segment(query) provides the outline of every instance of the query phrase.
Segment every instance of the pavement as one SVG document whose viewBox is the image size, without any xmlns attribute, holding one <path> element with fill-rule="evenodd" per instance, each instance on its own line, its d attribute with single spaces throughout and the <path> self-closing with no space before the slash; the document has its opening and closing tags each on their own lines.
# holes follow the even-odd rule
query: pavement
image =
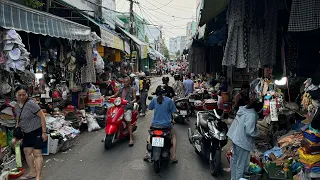
<svg viewBox="0 0 320 180">
<path fill-rule="evenodd" d="M 138 127 L 136 132 L 134 132 L 134 146 L 129 148 L 127 140 L 114 145 L 110 150 L 105 150 L 102 140 L 105 134 L 103 129 L 98 131 L 82 133 L 76 140 L 75 146 L 64 152 L 60 152 L 55 155 L 44 156 L 44 162 L 43 179 L 46 180 L 126 180 L 156 180 L 160 179 L 173 180 L 191 180 L 210 179 L 225 180 L 230 179 L 230 175 L 222 170 L 220 176 L 216 177 L 212 177 L 209 170 L 209 165 L 198 156 L 189 142 L 187 132 L 188 127 L 194 128 L 195 118 L 190 118 L 189 124 L 182 125 L 178 124 L 175 127 L 177 134 L 177 159 L 180 161 L 176 164 L 170 164 L 163 166 L 159 174 L 154 173 L 153 164 L 142 161 L 146 151 L 146 140 L 153 115 L 153 111 L 148 111 L 145 117 L 140 117 L 137 124 Z M 154 92 L 157 86 L 162 84 L 161 77 L 153 77 L 150 92 Z M 229 167 L 224 152 L 222 158 L 223 167 Z M 170 82 L 173 83 L 173 78 L 170 76 Z"/>
</svg>

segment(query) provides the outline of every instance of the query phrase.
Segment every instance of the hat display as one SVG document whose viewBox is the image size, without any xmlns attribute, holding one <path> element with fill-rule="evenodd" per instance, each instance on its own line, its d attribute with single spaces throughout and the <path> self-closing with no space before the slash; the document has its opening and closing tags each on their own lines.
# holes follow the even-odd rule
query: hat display
<svg viewBox="0 0 320 180">
<path fill-rule="evenodd" d="M 4 47 L 3 50 L 6 51 L 11 51 L 13 49 L 14 45 L 13 43 L 8 44 L 4 43 Z"/>
<path fill-rule="evenodd" d="M 15 48 L 10 51 L 8 53 L 9 58 L 13 60 L 18 60 L 20 58 L 21 52 L 19 48 Z"/>
</svg>

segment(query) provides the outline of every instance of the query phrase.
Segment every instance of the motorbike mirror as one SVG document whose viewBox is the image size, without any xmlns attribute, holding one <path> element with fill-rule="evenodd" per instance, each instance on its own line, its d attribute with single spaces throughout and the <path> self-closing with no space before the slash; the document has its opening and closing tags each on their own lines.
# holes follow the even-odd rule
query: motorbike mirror
<svg viewBox="0 0 320 180">
<path fill-rule="evenodd" d="M 149 96 L 148 99 L 149 100 L 151 101 L 153 98 L 152 96 Z"/>
</svg>

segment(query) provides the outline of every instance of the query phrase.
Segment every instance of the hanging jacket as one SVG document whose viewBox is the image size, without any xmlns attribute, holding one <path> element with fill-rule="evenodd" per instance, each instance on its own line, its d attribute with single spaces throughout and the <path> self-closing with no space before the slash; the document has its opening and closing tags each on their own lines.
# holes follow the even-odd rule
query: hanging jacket
<svg viewBox="0 0 320 180">
<path fill-rule="evenodd" d="M 233 143 L 242 148 L 248 151 L 250 151 L 254 150 L 255 144 L 255 140 L 254 142 L 255 137 L 259 136 L 259 131 L 256 125 L 259 116 L 258 115 L 254 109 L 247 109 L 246 106 L 241 106 L 238 111 L 236 117 L 233 122 L 227 134 L 227 136 L 231 139 Z"/>
</svg>

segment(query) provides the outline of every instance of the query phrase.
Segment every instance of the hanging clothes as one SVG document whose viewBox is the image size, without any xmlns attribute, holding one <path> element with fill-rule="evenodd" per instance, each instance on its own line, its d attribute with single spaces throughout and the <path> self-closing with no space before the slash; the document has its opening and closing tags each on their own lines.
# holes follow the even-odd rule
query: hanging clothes
<svg viewBox="0 0 320 180">
<path fill-rule="evenodd" d="M 94 63 L 93 56 L 92 48 L 92 44 L 89 42 L 83 42 L 82 45 L 83 48 L 86 53 L 86 59 L 87 63 L 86 66 L 82 67 L 81 70 L 81 81 L 84 85 L 84 83 L 89 83 L 96 82 L 96 75 Z"/>
<path fill-rule="evenodd" d="M 279 4 L 278 0 L 264 0 L 265 7 L 264 14 L 265 12 L 264 19 L 265 21 L 263 30 L 260 32 L 262 37 L 260 38 L 261 50 L 260 49 L 261 57 L 261 64 L 262 66 L 267 65 L 274 65 L 276 61 L 277 51 L 277 36 L 278 16 L 278 12 Z"/>
<path fill-rule="evenodd" d="M 266 3 L 261 3 L 254 0 L 230 0 L 229 6 L 227 14 L 228 34 L 228 38 L 226 43 L 222 65 L 229 66 L 234 66 L 238 68 L 258 68 L 267 63 L 274 64 L 276 58 L 277 26 L 277 0 L 271 0 L 269 1 L 265 0 Z"/>
<path fill-rule="evenodd" d="M 311 31 L 320 28 L 320 1 L 318 0 L 292 0 L 289 23 L 288 27 L 288 31 L 294 32 Z"/>
</svg>

